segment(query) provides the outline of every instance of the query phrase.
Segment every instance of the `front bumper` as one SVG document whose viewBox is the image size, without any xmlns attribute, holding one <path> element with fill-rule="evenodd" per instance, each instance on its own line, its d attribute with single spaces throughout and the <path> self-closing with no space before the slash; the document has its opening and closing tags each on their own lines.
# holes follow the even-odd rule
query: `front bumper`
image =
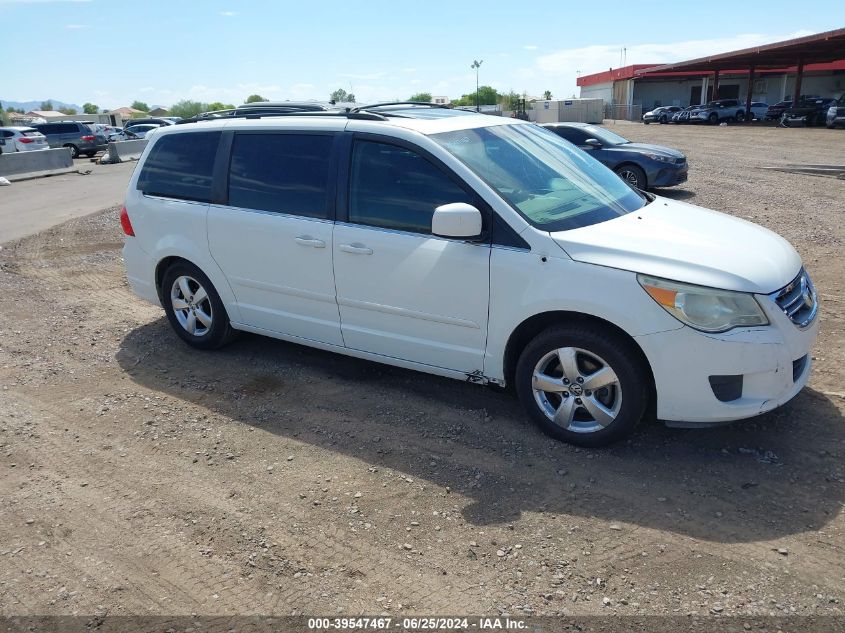
<svg viewBox="0 0 845 633">
<path fill-rule="evenodd" d="M 811 349 L 818 334 L 819 316 L 805 329 L 799 329 L 768 297 L 760 296 L 759 300 L 772 325 L 760 328 L 737 329 L 721 334 L 706 334 L 687 327 L 635 338 L 651 363 L 657 395 L 657 417 L 673 426 L 709 426 L 755 416 L 773 409 L 791 400 L 806 384 L 810 376 L 812 363 Z M 729 401 L 720 401 L 711 385 L 711 376 L 742 375 L 741 395 Z"/>
<path fill-rule="evenodd" d="M 647 171 L 647 181 L 650 187 L 666 187 L 678 185 L 687 181 L 688 177 L 688 162 L 681 165 L 670 165 L 658 167 Z"/>
</svg>

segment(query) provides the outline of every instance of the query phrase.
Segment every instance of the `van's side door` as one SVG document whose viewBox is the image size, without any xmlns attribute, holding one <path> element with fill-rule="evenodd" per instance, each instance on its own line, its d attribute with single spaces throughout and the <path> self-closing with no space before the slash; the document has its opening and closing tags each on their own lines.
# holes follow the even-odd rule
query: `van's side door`
<svg viewBox="0 0 845 633">
<path fill-rule="evenodd" d="M 225 192 L 220 194 L 225 204 L 211 204 L 208 216 L 208 238 L 211 254 L 226 276 L 236 299 L 244 325 L 270 333 L 279 333 L 312 341 L 342 345 L 332 266 L 332 237 L 336 181 L 335 141 L 338 137 L 335 131 L 291 130 L 246 130 L 223 133 L 231 139 L 231 154 L 226 169 L 229 175 Z"/>
<path fill-rule="evenodd" d="M 350 348 L 441 368 L 469 373 L 483 371 L 488 319 L 490 241 L 471 241 L 443 238 L 431 234 L 431 219 L 436 206 L 456 202 L 480 204 L 470 188 L 449 169 L 412 144 L 385 137 L 356 133 L 351 143 L 348 162 L 339 181 L 338 218 L 334 235 L 335 280 L 344 342 Z M 484 221 L 489 228 L 489 215 Z"/>
</svg>

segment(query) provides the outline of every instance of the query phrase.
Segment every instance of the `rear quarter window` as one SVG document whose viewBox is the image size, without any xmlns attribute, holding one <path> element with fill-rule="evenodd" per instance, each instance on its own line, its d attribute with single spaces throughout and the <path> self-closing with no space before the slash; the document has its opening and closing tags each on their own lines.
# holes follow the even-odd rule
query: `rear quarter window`
<svg viewBox="0 0 845 633">
<path fill-rule="evenodd" d="M 213 168 L 221 132 L 192 132 L 167 135 L 160 138 L 155 142 L 142 167 L 138 180 L 137 188 L 145 194 L 184 200 L 203 202 L 211 202 Z"/>
</svg>

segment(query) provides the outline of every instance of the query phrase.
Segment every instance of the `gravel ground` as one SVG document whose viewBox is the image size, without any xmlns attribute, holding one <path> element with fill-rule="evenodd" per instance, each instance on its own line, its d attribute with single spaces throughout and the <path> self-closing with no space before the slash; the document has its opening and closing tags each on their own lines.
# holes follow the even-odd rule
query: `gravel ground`
<svg viewBox="0 0 845 633">
<path fill-rule="evenodd" d="M 613 129 L 633 139 L 672 145 L 689 154 L 690 181 L 665 195 L 753 220 L 783 234 L 798 248 L 819 288 L 823 321 L 811 383 L 790 405 L 765 416 L 719 429 L 684 431 L 646 423 L 628 442 L 603 450 L 582 450 L 548 439 L 525 420 L 515 399 L 486 389 L 248 335 L 214 354 L 191 351 L 171 333 L 161 310 L 133 298 L 125 283 L 120 254 L 122 241 L 115 209 L 72 222 L 0 249 L 0 615 L 63 614 L 493 614 L 842 615 L 845 598 L 845 539 L 841 509 L 845 492 L 843 301 L 844 181 L 764 170 L 764 166 L 797 163 L 845 163 L 845 131 L 618 125 Z"/>
</svg>

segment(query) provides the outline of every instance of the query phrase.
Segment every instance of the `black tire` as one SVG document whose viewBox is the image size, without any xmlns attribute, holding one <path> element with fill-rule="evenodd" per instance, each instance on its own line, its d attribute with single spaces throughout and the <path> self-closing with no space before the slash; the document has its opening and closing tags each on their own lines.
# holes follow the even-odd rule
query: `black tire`
<svg viewBox="0 0 845 633">
<path fill-rule="evenodd" d="M 625 182 L 634 188 L 644 190 L 647 188 L 647 179 L 644 171 L 638 166 L 631 164 L 625 164 L 618 167 L 614 170 Z"/>
<path fill-rule="evenodd" d="M 666 115 L 664 115 L 660 117 L 659 122 L 661 124 L 666 124 L 668 121 Z"/>
<path fill-rule="evenodd" d="M 648 121 L 643 121 L 644 125 L 649 125 L 650 122 Z"/>
<path fill-rule="evenodd" d="M 68 144 L 63 147 L 69 148 L 71 151 L 72 158 L 75 159 L 79 157 L 80 153 L 78 147 L 72 144 Z"/>
<path fill-rule="evenodd" d="M 586 447 L 601 447 L 620 440 L 631 434 L 646 412 L 649 400 L 649 373 L 633 344 L 614 332 L 592 324 L 571 324 L 551 327 L 537 335 L 522 352 L 515 371 L 515 385 L 519 398 L 529 417 L 548 435 L 569 443 Z M 593 355 L 606 363 L 616 375 L 618 387 L 610 387 L 612 393 L 593 397 L 590 391 L 582 392 L 583 400 L 570 393 L 564 392 L 566 398 L 574 398 L 577 403 L 585 402 L 589 393 L 591 402 L 598 398 L 620 399 L 614 420 L 605 426 L 597 425 L 585 407 L 573 404 L 575 411 L 572 425 L 576 430 L 558 425 L 547 414 L 555 405 L 548 394 L 535 396 L 533 381 L 535 368 L 556 350 L 578 348 L 577 364 L 587 363 Z M 558 395 L 558 406 L 562 406 L 564 398 Z M 546 397 L 546 404 L 541 406 L 538 400 Z M 597 427 L 591 431 L 591 424 Z M 575 388 L 574 381 L 569 387 Z"/>
<path fill-rule="evenodd" d="M 708 119 L 709 123 L 715 125 L 719 123 L 719 115 L 714 112 L 709 115 Z"/>
<path fill-rule="evenodd" d="M 743 111 L 738 111 L 735 118 L 737 122 L 744 122 L 745 120 L 745 112 Z"/>
<path fill-rule="evenodd" d="M 235 332 L 231 326 L 228 315 L 216 290 L 206 275 L 196 266 L 188 262 L 183 261 L 172 264 L 165 272 L 162 281 L 160 297 L 169 322 L 178 336 L 189 345 L 196 348 L 206 350 L 216 349 L 228 343 L 234 336 Z M 206 290 L 207 302 L 203 301 L 202 308 L 205 314 L 211 314 L 211 325 L 198 334 L 194 334 L 188 331 L 177 316 L 171 296 L 174 286 L 179 279 L 185 277 L 191 278 L 199 286 Z M 200 310 L 199 301 L 196 307 Z M 195 325 L 198 320 L 194 319 Z"/>
</svg>

